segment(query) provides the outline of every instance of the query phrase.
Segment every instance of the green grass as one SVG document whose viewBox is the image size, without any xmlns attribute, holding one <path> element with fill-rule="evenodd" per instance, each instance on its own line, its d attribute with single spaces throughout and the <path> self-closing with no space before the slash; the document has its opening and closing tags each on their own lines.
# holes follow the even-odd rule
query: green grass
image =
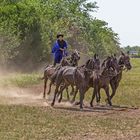
<svg viewBox="0 0 140 140">
<path fill-rule="evenodd" d="M 39 84 L 40 82 L 39 78 L 40 76 L 40 75 L 35 73 L 29 74 L 22 74 L 18 73 L 16 74 L 11 75 L 8 77 L 4 78 L 0 80 L 0 86 L 6 87 L 9 86 L 24 87 L 31 86 L 35 84 Z"/>
<path fill-rule="evenodd" d="M 113 115 L 113 117 L 107 116 L 101 116 L 99 112 L 98 116 L 94 115 L 94 112 L 88 113 L 84 112 L 74 111 L 70 111 L 58 109 L 54 109 L 42 107 L 38 107 L 16 106 L 4 106 L 0 105 L 0 139 L 5 140 L 12 140 L 10 139 L 17 140 L 22 139 L 29 140 L 27 139 L 34 140 L 38 140 L 42 139 L 44 140 L 49 139 L 47 140 L 62 139 L 70 139 L 74 138 L 77 139 L 81 139 L 85 136 L 87 136 L 91 134 L 95 134 L 98 136 L 110 135 L 111 137 L 115 135 L 118 136 L 122 132 L 124 136 L 131 135 L 138 136 L 140 133 L 138 126 L 137 126 L 140 122 L 140 115 L 139 118 L 135 118 L 135 116 L 131 118 L 127 118 L 126 116 Z M 82 113 L 86 114 L 82 116 Z"/>
<path fill-rule="evenodd" d="M 119 139 L 139 139 L 140 135 L 140 113 L 135 110 L 114 111 L 114 110 L 109 111 L 103 110 L 102 111 L 98 110 L 93 110 L 93 112 L 82 112 L 78 109 L 72 109 L 72 107 L 58 108 L 40 107 L 36 107 L 16 105 L 0 105 L 0 140 L 20 140 L 18 139 L 25 140 L 62 140 L 95 139 L 106 139 L 110 140 L 118 138 Z M 123 77 L 119 87 L 117 91 L 116 95 L 113 100 L 113 104 L 121 105 L 134 106 L 140 107 L 140 59 L 132 59 L 132 63 L 133 67 L 131 71 L 123 72 Z M 39 74 L 18 74 L 13 76 L 6 78 L 6 81 L 1 80 L 0 82 L 4 84 L 10 84 L 14 86 L 23 87 L 30 85 L 37 84 L 41 81 L 38 80 Z M 87 98 L 88 102 L 91 97 L 92 89 L 87 92 Z M 102 90 L 102 101 L 104 104 L 105 94 Z"/>
<path fill-rule="evenodd" d="M 113 104 L 118 105 L 124 105 L 129 106 L 140 107 L 140 59 L 131 59 L 132 69 L 129 71 L 123 71 L 122 79 L 117 90 L 116 94 L 113 99 L 112 102 Z M 93 90 L 94 89 L 88 89 L 90 90 L 86 93 L 85 100 L 89 102 L 91 99 L 92 94 Z M 101 89 L 101 103 L 105 104 L 106 95 L 103 89 Z M 76 98 L 79 100 L 79 93 Z M 66 91 L 65 93 L 65 99 L 66 97 Z M 111 94 L 111 89 L 110 92 Z"/>
<path fill-rule="evenodd" d="M 123 72 L 123 77 L 121 81 L 120 85 L 117 91 L 116 95 L 113 100 L 114 103 L 119 104 L 123 104 L 132 106 L 136 106 L 140 107 L 140 59 L 132 59 L 131 62 L 133 67 L 132 70 L 131 70 L 127 72 Z"/>
</svg>

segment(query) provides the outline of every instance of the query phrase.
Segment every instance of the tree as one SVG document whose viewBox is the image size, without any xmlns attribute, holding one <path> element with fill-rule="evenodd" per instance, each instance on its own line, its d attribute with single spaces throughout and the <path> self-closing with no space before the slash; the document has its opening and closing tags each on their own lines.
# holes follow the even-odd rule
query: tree
<svg viewBox="0 0 140 140">
<path fill-rule="evenodd" d="M 96 2 L 88 2 L 88 0 L 13 0 L 15 1 L 9 0 L 5 0 L 0 2 L 0 41 L 1 43 L 0 47 L 1 51 L 0 50 L 1 61 L 2 59 L 4 64 L 10 61 L 14 62 L 17 64 L 23 64 L 29 60 L 33 63 L 39 62 L 45 60 L 50 60 L 50 54 L 51 48 L 58 32 L 64 33 L 67 40 L 71 49 L 77 48 L 82 51 L 83 51 L 92 55 L 95 53 L 97 53 L 102 56 L 112 53 L 118 52 L 119 48 L 119 42 L 118 35 L 110 28 L 108 28 L 108 24 L 104 21 L 97 19 L 93 19 L 89 13 L 96 11 L 98 7 Z"/>
</svg>

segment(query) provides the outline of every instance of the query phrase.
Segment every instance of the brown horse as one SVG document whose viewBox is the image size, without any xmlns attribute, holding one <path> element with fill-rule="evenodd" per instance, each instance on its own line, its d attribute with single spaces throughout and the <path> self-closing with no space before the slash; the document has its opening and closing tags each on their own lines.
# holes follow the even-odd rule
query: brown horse
<svg viewBox="0 0 140 140">
<path fill-rule="evenodd" d="M 93 71 L 94 70 L 99 70 L 100 68 L 100 61 L 97 54 L 95 54 L 93 58 L 91 58 L 88 60 L 87 60 L 85 64 L 79 67 L 78 68 L 78 69 L 83 68 Z M 75 99 L 75 96 L 77 95 L 75 95 L 78 91 L 77 87 L 76 89 L 75 92 L 73 87 L 74 85 L 72 87 L 72 93 L 71 91 L 72 94 L 70 95 L 74 95 L 72 101 L 71 102 L 73 103 Z M 63 92 L 58 92 L 60 93 L 60 97 L 58 101 L 59 102 L 61 102 L 62 98 L 62 96 Z M 63 89 L 63 86 L 65 86 L 64 84 L 61 88 Z M 64 90 L 59 89 L 62 91 Z"/>
<path fill-rule="evenodd" d="M 125 54 L 122 52 L 120 57 L 118 63 L 120 69 L 117 75 L 110 80 L 111 90 L 112 88 L 112 93 L 110 97 L 112 99 L 114 96 L 118 87 L 120 82 L 122 78 L 122 73 L 124 69 L 124 66 L 127 70 L 131 70 L 132 66 L 131 67 L 130 59 L 129 55 Z"/>
<path fill-rule="evenodd" d="M 122 73 L 124 69 L 124 67 L 128 70 L 130 70 L 132 67 L 130 63 L 130 59 L 129 55 L 127 55 L 122 52 L 121 51 L 121 55 L 118 62 L 117 63 L 116 55 L 114 55 L 114 60 L 116 61 L 119 68 L 118 73 L 117 71 L 117 75 L 113 76 L 110 80 L 110 84 L 112 91 L 112 93 L 110 97 L 110 101 L 114 96 L 115 94 L 120 82 L 122 78 Z M 100 96 L 100 92 L 98 92 L 99 97 L 97 102 L 100 102 L 101 97 Z"/>
<path fill-rule="evenodd" d="M 113 105 L 112 104 L 109 93 L 109 88 L 110 80 L 115 76 L 116 76 L 119 70 L 119 68 L 116 61 L 116 58 L 112 57 L 109 57 L 103 62 L 102 67 L 102 72 L 99 73 L 98 71 L 95 71 L 93 75 L 93 85 L 92 85 L 94 89 L 91 101 L 90 104 L 92 108 L 93 106 L 93 101 L 96 95 L 96 101 L 99 102 L 100 100 L 100 91 L 102 87 L 105 91 L 109 105 Z"/>
<path fill-rule="evenodd" d="M 117 73 L 114 71 L 118 69 L 118 68 L 116 64 L 114 63 L 114 59 L 113 59 L 110 57 L 108 57 L 104 62 L 104 67 L 102 73 L 101 71 L 101 75 L 99 74 L 99 70 L 94 70 L 92 73 L 92 75 L 88 74 L 89 78 L 88 76 L 87 79 L 85 83 L 80 83 L 80 86 L 78 87 L 80 94 L 80 108 L 82 108 L 84 96 L 87 90 L 91 87 L 95 88 L 94 89 L 94 90 L 91 102 L 90 103 L 91 106 L 93 106 L 93 98 L 95 94 L 97 99 L 98 91 L 98 89 L 103 88 L 105 91 L 108 98 L 107 97 L 109 104 L 110 102 L 110 106 L 111 104 L 109 93 L 109 85 L 110 77 L 115 75 L 113 74 Z"/>
<path fill-rule="evenodd" d="M 85 90 L 87 90 L 91 87 L 95 88 L 94 89 L 94 90 L 91 102 L 90 103 L 91 106 L 93 106 L 93 100 L 96 95 L 96 99 L 97 103 L 99 99 L 98 95 L 101 95 L 97 93 L 99 93 L 101 88 L 103 88 L 105 91 L 108 98 L 108 102 L 109 102 L 111 106 L 111 103 L 109 93 L 109 86 L 110 78 L 112 78 L 115 74 L 116 76 L 116 71 L 118 71 L 118 66 L 115 60 L 115 58 L 111 57 L 107 57 L 109 58 L 105 59 L 102 65 L 103 65 L 102 68 L 104 70 L 94 70 L 92 76 L 90 78 L 87 89 Z M 76 95 L 78 91 L 78 88 L 75 92 L 74 96 L 72 100 L 73 103 L 75 100 Z M 79 104 L 78 102 L 77 104 Z"/>
<path fill-rule="evenodd" d="M 78 68 L 77 66 L 77 68 L 73 67 L 66 67 L 63 71 L 63 68 L 60 70 L 59 71 L 56 78 L 56 86 L 53 100 L 51 105 L 53 106 L 55 102 L 56 95 L 63 92 L 64 89 L 71 85 L 73 86 L 77 86 L 75 87 L 78 88 L 81 94 L 79 95 L 83 95 L 86 92 L 87 86 L 85 86 L 89 81 L 91 73 L 92 75 L 91 71 L 92 73 L 91 69 L 90 71 L 87 69 L 83 67 Z M 65 83 L 65 84 L 59 91 L 59 88 L 61 84 L 61 83 Z M 82 99 L 81 97 L 83 96 L 80 96 L 80 100 Z M 82 106 L 79 107 L 82 108 Z"/>
<path fill-rule="evenodd" d="M 44 79 L 44 87 L 43 98 L 47 97 L 46 96 L 46 94 L 47 82 L 49 78 L 51 81 L 51 76 L 59 69 L 64 66 L 68 66 L 66 65 L 73 66 L 77 66 L 78 64 L 79 58 L 80 60 L 80 55 L 78 51 L 76 50 L 74 50 L 74 51 L 71 55 L 70 57 L 64 57 L 61 62 L 59 66 L 57 67 L 52 66 L 54 65 L 50 65 L 46 66 L 45 70 L 44 71 L 44 75 L 42 79 Z M 51 83 L 50 85 L 49 88 L 50 86 L 49 90 L 50 92 L 51 87 Z"/>
<path fill-rule="evenodd" d="M 80 108 L 82 108 L 82 104 L 81 102 L 83 102 L 83 98 L 86 91 L 88 90 L 89 86 L 89 82 L 91 78 L 90 77 L 92 74 L 93 70 L 88 69 L 84 66 L 75 68 L 73 67 L 67 67 L 67 66 L 62 68 L 58 71 L 56 79 L 56 87 L 53 100 L 51 105 L 53 106 L 55 102 L 56 95 L 63 92 L 63 90 L 69 86 L 69 85 L 76 86 L 76 89 L 80 91 L 80 102 L 81 100 L 80 104 Z M 86 65 L 90 63 L 91 64 L 87 66 L 93 69 L 95 69 L 96 66 L 95 61 L 92 60 L 94 59 L 87 61 Z M 64 82 L 64 86 L 59 90 L 59 88 L 62 82 L 63 84 Z M 99 61 L 98 62 L 99 64 Z"/>
</svg>

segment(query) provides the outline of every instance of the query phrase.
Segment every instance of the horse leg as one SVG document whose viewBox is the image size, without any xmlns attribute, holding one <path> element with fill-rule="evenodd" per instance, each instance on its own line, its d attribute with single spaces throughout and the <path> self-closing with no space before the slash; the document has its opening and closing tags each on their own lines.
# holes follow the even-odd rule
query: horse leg
<svg viewBox="0 0 140 140">
<path fill-rule="evenodd" d="M 51 91 L 51 88 L 53 83 L 51 82 L 49 85 L 49 89 L 47 93 L 49 95 Z"/>
<path fill-rule="evenodd" d="M 74 95 L 71 102 L 72 103 L 76 102 L 75 101 L 75 100 L 78 90 L 77 86 L 75 91 L 74 94 Z"/>
<path fill-rule="evenodd" d="M 61 86 L 60 89 L 61 90 L 57 93 L 60 94 L 60 97 L 58 101 L 60 103 L 62 99 L 63 95 L 63 90 L 68 87 L 65 86 Z"/>
<path fill-rule="evenodd" d="M 70 99 L 68 89 L 68 87 L 66 87 L 67 97 L 68 102 Z"/>
<path fill-rule="evenodd" d="M 99 104 L 101 99 L 100 90 L 100 88 L 98 88 L 98 91 L 96 95 L 96 100 L 97 104 Z"/>
<path fill-rule="evenodd" d="M 94 90 L 92 96 L 92 98 L 90 102 L 90 106 L 93 107 L 93 101 L 96 95 L 96 101 L 97 99 L 97 87 L 95 85 Z"/>
<path fill-rule="evenodd" d="M 75 94 L 74 93 L 74 86 L 71 86 L 72 90 L 70 94 L 71 95 Z"/>
<path fill-rule="evenodd" d="M 80 91 L 80 109 L 83 109 L 83 104 L 84 96 L 85 92 L 84 92 L 83 88 L 80 88 L 79 93 Z"/>
<path fill-rule="evenodd" d="M 54 106 L 56 96 L 58 92 L 59 86 L 56 86 L 56 87 L 53 100 L 51 104 L 51 106 Z"/>
<path fill-rule="evenodd" d="M 57 98 L 60 98 L 58 97 L 62 98 L 61 95 L 62 97 L 62 92 L 58 92 L 57 94 Z M 61 85 L 60 87 L 60 91 L 62 89 L 64 85 Z"/>
<path fill-rule="evenodd" d="M 48 78 L 45 78 L 44 81 L 44 88 L 43 97 L 45 100 L 46 94 L 46 90 Z"/>
<path fill-rule="evenodd" d="M 119 84 L 115 85 L 114 83 L 110 83 L 112 91 L 112 93 L 110 97 L 112 99 L 114 96 L 116 92 L 118 85 Z"/>
<path fill-rule="evenodd" d="M 109 93 L 109 85 L 104 88 L 104 89 L 106 93 L 107 99 L 110 106 L 112 106 L 112 105 Z"/>
</svg>

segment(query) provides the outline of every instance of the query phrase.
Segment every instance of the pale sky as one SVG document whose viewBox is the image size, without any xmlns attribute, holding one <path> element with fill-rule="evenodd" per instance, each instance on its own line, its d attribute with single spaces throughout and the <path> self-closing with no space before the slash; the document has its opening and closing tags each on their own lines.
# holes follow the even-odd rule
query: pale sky
<svg viewBox="0 0 140 140">
<path fill-rule="evenodd" d="M 113 27 L 112 28 L 115 32 L 119 34 L 120 41 L 121 45 L 121 47 L 129 45 L 131 46 L 138 45 L 140 46 L 140 0 L 96 0 L 97 1 L 99 8 L 97 12 L 98 13 L 93 13 L 93 16 L 103 20 L 107 22 L 109 27 Z M 96 1 L 94 0 L 89 0 L 92 2 Z"/>
</svg>

